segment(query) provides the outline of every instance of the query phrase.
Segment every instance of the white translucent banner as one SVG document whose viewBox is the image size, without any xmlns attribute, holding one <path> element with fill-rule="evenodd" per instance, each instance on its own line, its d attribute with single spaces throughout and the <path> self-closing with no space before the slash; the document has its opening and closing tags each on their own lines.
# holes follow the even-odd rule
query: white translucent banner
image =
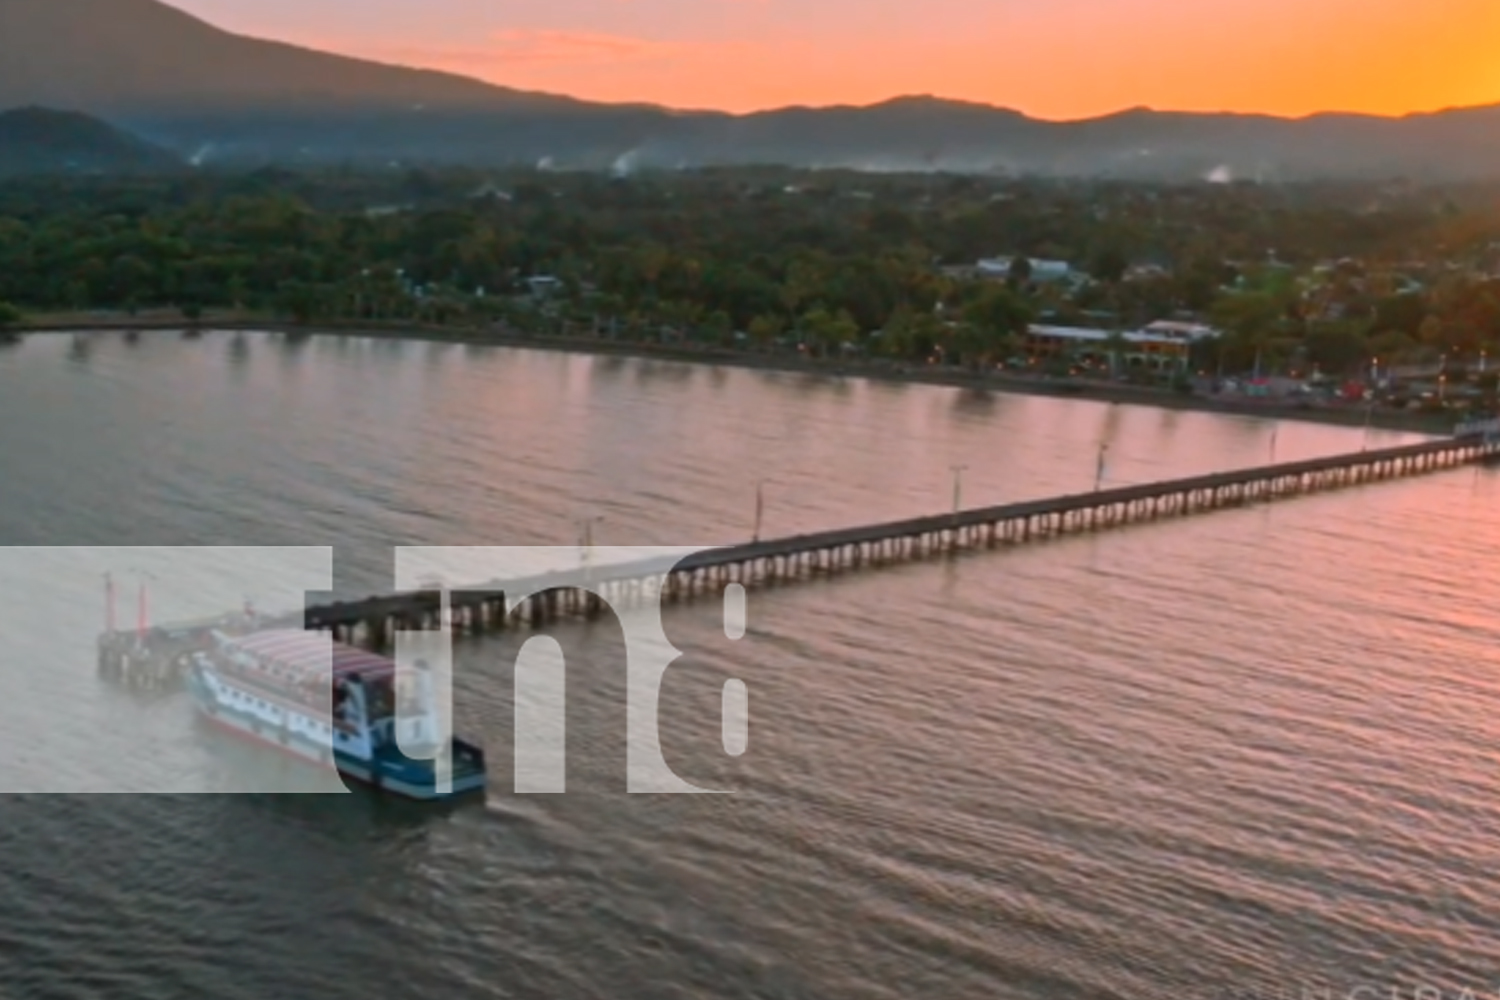
<svg viewBox="0 0 1500 1000">
<path fill-rule="evenodd" d="M 295 626 L 308 593 L 332 589 L 333 552 L 330 547 L 0 547 L 0 771 L 0 792 L 47 793 L 346 792 L 325 748 L 330 745 L 330 645 L 304 632 L 286 676 L 231 688 L 218 670 L 198 671 L 201 657 L 225 658 L 216 636 L 248 635 L 282 614 Z M 216 689 L 194 680 L 207 675 Z"/>
<path fill-rule="evenodd" d="M 661 620 L 663 591 L 688 584 L 681 571 L 684 561 L 706 550 L 686 547 L 624 548 L 583 546 L 577 547 L 403 547 L 396 549 L 396 588 L 399 592 L 430 588 L 448 592 L 445 607 L 461 607 L 463 591 L 504 591 L 508 613 L 526 618 L 529 600 L 579 602 L 583 593 L 614 614 L 623 630 L 626 660 L 627 788 L 630 793 L 715 793 L 681 779 L 664 760 L 658 723 L 660 689 L 667 670 L 682 653 L 668 641 Z M 566 787 L 566 663 L 560 646 L 540 635 L 523 646 L 515 669 L 514 788 L 517 793 L 562 793 Z M 725 684 L 721 722 L 724 750 L 733 756 L 743 753 L 748 741 L 748 694 L 742 681 L 731 680 Z M 424 669 L 452 677 L 451 645 L 432 644 L 421 631 L 396 636 L 400 670 L 415 670 L 418 657 L 425 660 Z M 745 634 L 745 602 L 743 589 L 733 585 L 726 596 L 725 632 L 733 640 Z"/>
<path fill-rule="evenodd" d="M 307 595 L 333 590 L 333 551 L 327 547 L 12 547 L 0 555 L 0 793 L 344 793 L 353 780 L 424 798 L 498 785 L 522 794 L 566 791 L 566 664 L 561 648 L 542 635 L 531 639 L 517 656 L 514 731 L 454 738 L 452 632 L 395 608 L 359 622 L 343 644 L 302 627 Z M 437 587 L 442 591 L 440 623 L 473 610 L 464 593 L 504 590 L 507 626 L 560 600 L 578 611 L 611 612 L 623 631 L 626 662 L 626 786 L 631 793 L 701 793 L 714 791 L 683 780 L 664 760 L 658 723 L 662 678 L 681 652 L 668 642 L 661 620 L 663 590 L 693 585 L 709 590 L 723 582 L 706 566 L 691 580 L 681 565 L 705 550 L 686 548 L 582 548 L 397 548 L 392 594 Z M 725 682 L 719 707 L 724 753 L 737 757 L 747 749 L 749 694 L 742 680 Z M 514 775 L 486 776 L 483 742 L 499 738 L 514 744 Z M 744 590 L 733 584 L 725 592 L 724 635 L 736 640 L 746 633 Z M 391 657 L 353 645 L 391 639 Z"/>
</svg>

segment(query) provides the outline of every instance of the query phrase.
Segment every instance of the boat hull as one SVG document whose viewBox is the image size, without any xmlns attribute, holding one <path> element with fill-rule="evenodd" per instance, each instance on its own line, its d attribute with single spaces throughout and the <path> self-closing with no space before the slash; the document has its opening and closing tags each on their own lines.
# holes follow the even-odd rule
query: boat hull
<svg viewBox="0 0 1500 1000">
<path fill-rule="evenodd" d="M 197 714 L 217 732 L 300 761 L 311 767 L 334 767 L 340 775 L 382 792 L 418 801 L 441 801 L 483 792 L 486 786 L 486 775 L 481 754 L 473 747 L 459 740 L 454 741 L 455 764 L 446 787 L 439 787 L 432 762 L 412 760 L 392 751 L 367 760 L 318 744 L 302 735 L 271 727 L 260 718 L 219 702 L 211 692 L 195 678 L 190 687 Z"/>
</svg>

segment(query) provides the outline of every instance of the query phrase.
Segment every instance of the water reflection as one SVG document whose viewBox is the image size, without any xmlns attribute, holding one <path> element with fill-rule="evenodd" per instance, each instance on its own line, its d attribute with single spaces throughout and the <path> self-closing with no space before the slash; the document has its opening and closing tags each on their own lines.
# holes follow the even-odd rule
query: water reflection
<svg viewBox="0 0 1500 1000">
<path fill-rule="evenodd" d="M 695 373 L 694 366 L 678 363 L 642 360 L 637 363 L 635 374 L 637 383 L 664 382 L 662 383 L 680 383 L 691 381 Z"/>
<path fill-rule="evenodd" d="M 1498 885 L 1475 829 L 1496 822 L 1489 756 L 1500 711 L 1484 665 L 1494 658 L 1493 569 L 1482 556 L 1500 475 L 1446 476 L 781 589 L 755 592 L 748 643 L 730 645 L 712 601 L 672 608 L 663 625 L 688 662 L 668 671 L 661 706 L 668 761 L 707 787 L 746 789 L 733 796 L 623 797 L 619 640 L 584 624 L 559 631 L 569 675 L 569 765 L 585 795 L 511 797 L 516 630 L 458 645 L 463 727 L 494 749 L 497 808 L 415 806 L 369 795 L 118 797 L 91 807 L 75 795 L 12 800 L 1 828 L 9 941 L 41 928 L 22 992 L 75 997 L 102 983 L 161 982 L 160 997 L 373 996 L 399 981 L 426 995 L 585 997 L 604 984 L 684 983 L 717 996 L 1045 996 L 1126 983 L 1133 994 L 1228 993 L 1248 976 L 1312 967 L 1357 983 L 1366 940 L 1423 958 L 1411 981 L 1437 980 L 1437 967 L 1492 968 Z M 1100 436 L 1117 436 L 1123 473 L 1185 475 L 1264 460 L 1268 423 L 1187 412 L 1168 451 L 1158 416 L 1138 407 L 872 382 L 854 406 L 793 376 L 726 369 L 723 386 L 605 384 L 630 362 L 592 361 L 598 381 L 559 376 L 558 357 L 498 350 L 488 367 L 450 368 L 444 394 L 348 339 L 320 343 L 303 356 L 295 401 L 265 386 L 200 398 L 159 391 L 171 373 L 209 394 L 228 380 L 221 343 L 206 353 L 165 337 L 122 361 L 109 336 L 100 380 L 57 371 L 67 338 L 40 338 L 0 366 L 4 520 L 13 541 L 57 546 L 72 538 L 264 540 L 287 524 L 309 525 L 304 543 L 335 543 L 338 591 L 354 597 L 390 586 L 391 541 L 575 545 L 583 517 L 605 514 L 596 543 L 738 540 L 754 531 L 757 481 L 764 479 L 763 538 L 949 510 L 954 464 L 963 464 L 964 507 L 1089 489 Z M 722 677 L 748 677 L 755 726 L 743 773 L 717 749 Z M 1359 431 L 1283 423 L 1286 457 L 1358 449 Z M 1425 905 L 1420 889 L 1436 865 L 1473 889 L 1456 916 Z M 104 706 L 79 736 L 101 757 L 110 724 L 154 715 L 146 705 Z M 196 740 L 142 762 L 152 775 L 204 766 Z M 410 433 L 411 415 L 441 402 L 443 434 Z M 1004 407 L 1008 433 L 955 412 Z M 265 962 L 265 927 L 279 928 L 280 962 Z M 1017 955 L 1057 974 L 1041 983 L 1017 967 Z M 140 468 L 158 470 L 160 489 L 131 489 Z M 120 934 L 121 899 L 142 918 Z M 86 685 L 91 636 L 77 635 Z M 1307 874 L 1337 875 L 1312 894 Z"/>
<path fill-rule="evenodd" d="M 611 380 L 615 380 L 626 371 L 631 362 L 627 357 L 618 355 L 605 355 L 592 358 L 589 370 L 593 374 L 608 376 Z"/>
<path fill-rule="evenodd" d="M 93 351 L 92 337 L 86 335 L 74 334 L 71 339 L 68 354 L 68 361 L 78 364 L 86 364 L 90 361 Z"/>
<path fill-rule="evenodd" d="M 865 383 L 871 390 L 883 396 L 890 397 L 904 394 L 909 384 L 892 379 L 872 378 Z"/>
<path fill-rule="evenodd" d="M 1276 422 L 1273 418 L 1245 415 L 1222 415 L 1221 424 L 1226 435 L 1247 443 L 1267 435 Z"/>
<path fill-rule="evenodd" d="M 231 338 L 227 354 L 230 364 L 237 367 L 243 366 L 249 361 L 250 353 L 248 341 L 244 334 L 238 332 Z"/>
<path fill-rule="evenodd" d="M 988 390 L 975 388 L 967 388 L 955 393 L 953 399 L 953 409 L 960 413 L 984 416 L 992 415 L 996 409 L 999 397 L 994 393 Z"/>
<path fill-rule="evenodd" d="M 1101 442 L 1113 444 L 1119 435 L 1121 420 L 1121 407 L 1116 403 L 1111 403 L 1105 408 L 1102 419 L 1101 431 L 1099 436 Z"/>
<path fill-rule="evenodd" d="M 280 366 L 283 372 L 289 373 L 297 370 L 305 358 L 307 341 L 301 338 L 295 339 L 288 337 L 283 339 L 277 353 L 281 362 Z"/>
<path fill-rule="evenodd" d="M 309 826 L 355 839 L 368 835 L 370 830 L 395 828 L 418 833 L 436 817 L 442 818 L 464 809 L 482 808 L 482 799 L 452 802 L 420 803 L 380 794 L 352 780 L 345 780 L 347 793 L 238 794 L 222 796 L 230 812 L 240 812 L 246 822 L 264 822 L 266 818 L 299 826 Z M 219 739 L 204 741 L 203 745 L 213 756 L 233 760 L 237 766 L 266 763 L 262 748 Z"/>
</svg>

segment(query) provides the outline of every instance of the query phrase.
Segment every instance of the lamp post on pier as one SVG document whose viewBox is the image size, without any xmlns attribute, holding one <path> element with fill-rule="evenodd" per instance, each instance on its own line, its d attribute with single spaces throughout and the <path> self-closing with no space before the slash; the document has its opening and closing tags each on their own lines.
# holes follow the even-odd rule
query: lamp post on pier
<svg viewBox="0 0 1500 1000">
<path fill-rule="evenodd" d="M 116 630 L 116 608 L 115 587 L 113 577 L 110 572 L 105 572 L 103 576 L 104 581 L 106 606 L 105 613 L 105 634 L 112 637 Z"/>
<path fill-rule="evenodd" d="M 427 573 L 420 578 L 420 585 L 422 589 L 437 590 L 439 599 L 438 612 L 438 626 L 445 633 L 451 632 L 452 620 L 451 602 L 448 586 L 443 575 L 436 573 Z"/>
<path fill-rule="evenodd" d="M 583 520 L 581 524 L 580 553 L 582 565 L 586 582 L 590 579 L 592 569 L 591 565 L 593 542 L 593 526 L 606 520 L 603 515 L 594 515 Z"/>
<path fill-rule="evenodd" d="M 129 571 L 138 577 L 138 601 L 136 634 L 138 647 L 144 648 L 149 624 L 148 580 L 155 581 L 159 579 L 154 573 L 137 568 L 133 568 Z"/>
<path fill-rule="evenodd" d="M 950 466 L 953 476 L 952 524 L 949 531 L 949 551 L 956 551 L 959 543 L 958 526 L 958 517 L 961 507 L 962 473 L 968 469 L 968 465 L 960 464 L 955 464 Z"/>
<path fill-rule="evenodd" d="M 752 541 L 756 543 L 760 542 L 764 509 L 764 497 L 763 490 L 766 480 L 762 479 L 757 482 L 756 489 L 756 498 L 754 524 L 752 537 Z"/>
</svg>

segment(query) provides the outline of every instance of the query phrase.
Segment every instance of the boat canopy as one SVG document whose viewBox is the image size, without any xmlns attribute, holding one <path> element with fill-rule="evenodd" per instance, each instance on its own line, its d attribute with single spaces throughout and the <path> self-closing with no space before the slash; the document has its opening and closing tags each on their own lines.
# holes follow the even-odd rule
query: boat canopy
<svg viewBox="0 0 1500 1000">
<path fill-rule="evenodd" d="M 269 630 L 232 638 L 220 635 L 219 640 L 227 653 L 245 653 L 263 663 L 274 673 L 289 681 L 303 682 L 320 678 L 343 678 L 357 675 L 367 680 L 389 679 L 395 673 L 395 663 L 388 658 L 353 647 L 334 642 L 322 634 L 299 630 Z"/>
</svg>

